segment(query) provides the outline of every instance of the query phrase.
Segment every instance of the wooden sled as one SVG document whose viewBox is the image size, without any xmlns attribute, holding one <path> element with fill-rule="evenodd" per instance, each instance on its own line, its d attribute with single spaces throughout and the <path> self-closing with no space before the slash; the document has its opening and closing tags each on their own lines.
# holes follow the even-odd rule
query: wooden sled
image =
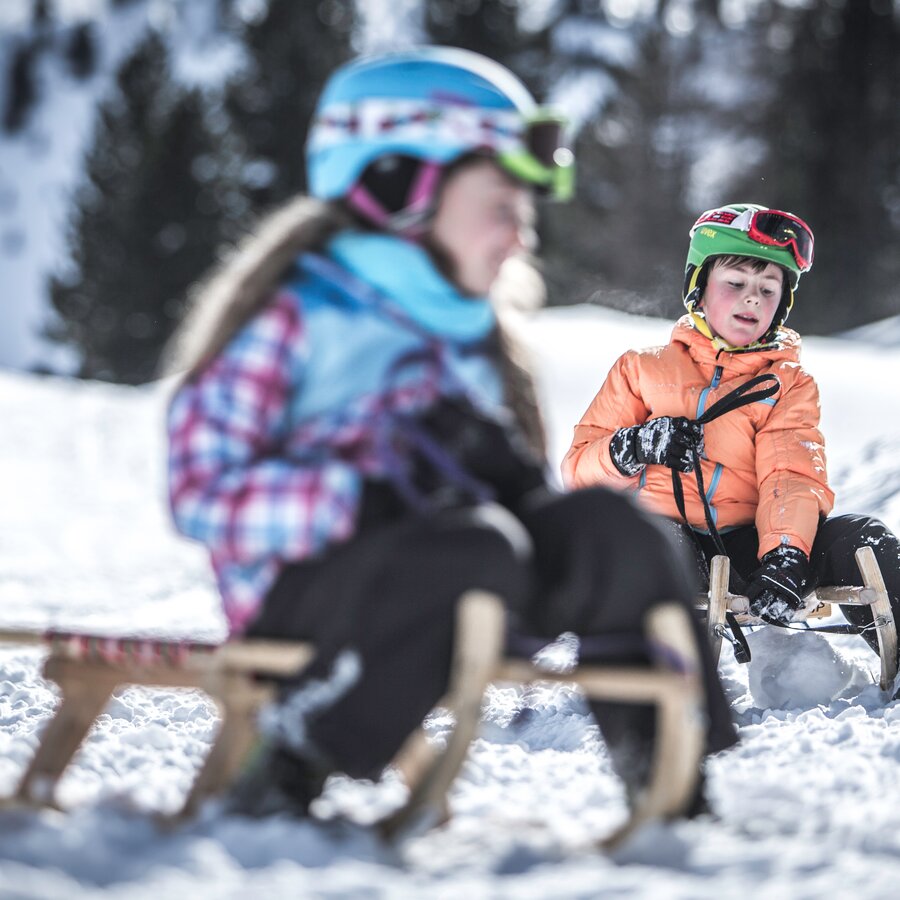
<svg viewBox="0 0 900 900">
<path fill-rule="evenodd" d="M 256 716 L 261 706 L 274 698 L 274 678 L 288 676 L 307 666 L 315 653 L 309 644 L 255 640 L 236 641 L 217 645 L 137 639 L 125 639 L 56 633 L 38 634 L 0 631 L 0 642 L 47 644 L 49 652 L 42 673 L 59 686 L 62 697 L 55 714 L 43 731 L 38 749 L 12 797 L 0 801 L 0 806 L 57 806 L 56 786 L 90 728 L 118 687 L 131 684 L 158 687 L 192 688 L 205 692 L 217 705 L 222 722 L 206 760 L 197 775 L 176 820 L 192 815 L 205 798 L 215 795 L 230 783 L 256 739 Z"/>
<path fill-rule="evenodd" d="M 871 606 L 879 647 L 881 663 L 880 688 L 885 691 L 890 690 L 897 674 L 898 639 L 895 621 L 883 577 L 871 546 L 865 546 L 856 550 L 855 557 L 861 574 L 862 586 L 821 586 L 805 598 L 805 607 L 795 615 L 795 622 L 816 617 L 828 617 L 831 613 L 831 604 Z M 710 584 L 708 596 L 701 598 L 701 606 L 708 608 L 707 627 L 714 658 L 718 659 L 725 630 L 726 610 L 734 613 L 739 624 L 760 625 L 767 623 L 749 613 L 749 600 L 745 596 L 732 594 L 728 591 L 730 564 L 727 557 L 715 556 L 710 565 Z"/>
<path fill-rule="evenodd" d="M 465 760 L 471 740 L 476 735 L 484 690 L 492 682 L 521 682 L 557 681 L 576 684 L 592 699 L 633 704 L 647 704 L 656 706 L 656 740 L 649 781 L 630 809 L 628 819 L 608 837 L 597 842 L 598 849 L 611 850 L 648 820 L 671 819 L 685 812 L 695 795 L 705 743 L 702 683 L 696 649 L 686 612 L 674 604 L 660 606 L 650 613 L 646 625 L 647 637 L 679 662 L 677 668 L 632 668 L 583 664 L 567 673 L 551 673 L 525 660 L 501 657 L 506 618 L 501 601 L 492 595 L 475 591 L 466 598 L 459 615 L 456 657 L 448 696 L 443 704 L 454 713 L 456 724 L 442 752 L 427 742 L 421 729 L 412 735 L 396 761 L 412 790 L 406 805 L 379 825 L 389 840 L 439 824 L 448 818 L 446 799 L 449 788 Z"/>
<path fill-rule="evenodd" d="M 421 728 L 410 737 L 394 762 L 411 788 L 407 803 L 378 826 L 390 842 L 447 821 L 447 794 L 477 733 L 484 691 L 492 681 L 561 681 L 578 683 L 590 698 L 657 706 L 657 737 L 649 782 L 636 801 L 626 822 L 598 846 L 609 850 L 647 820 L 672 818 L 684 812 L 694 795 L 704 744 L 702 705 L 703 691 L 696 652 L 684 611 L 673 604 L 657 608 L 648 618 L 647 636 L 680 663 L 676 669 L 583 666 L 564 674 L 549 673 L 521 660 L 502 658 L 506 619 L 501 601 L 492 594 L 473 590 L 461 599 L 458 613 L 456 651 L 448 695 L 439 706 L 450 708 L 456 723 L 443 750 L 427 740 Z M 220 792 L 231 782 L 256 738 L 256 719 L 259 708 L 274 697 L 273 679 L 296 673 L 312 659 L 315 649 L 309 644 L 272 641 L 236 641 L 218 645 L 0 631 L 0 642 L 47 644 L 49 651 L 43 674 L 58 684 L 62 695 L 59 707 L 42 734 L 39 747 L 12 797 L 0 801 L 0 806 L 56 806 L 56 786 L 97 716 L 101 713 L 114 690 L 126 684 L 193 688 L 206 692 L 219 707 L 223 723 L 175 821 L 193 815 L 202 801 Z"/>
</svg>

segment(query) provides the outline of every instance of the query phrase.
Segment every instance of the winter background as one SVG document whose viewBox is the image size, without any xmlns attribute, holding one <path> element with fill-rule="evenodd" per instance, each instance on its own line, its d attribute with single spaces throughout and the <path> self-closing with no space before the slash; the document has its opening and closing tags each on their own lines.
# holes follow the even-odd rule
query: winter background
<svg viewBox="0 0 900 900">
<path fill-rule="evenodd" d="M 449 798 L 454 817 L 447 826 L 388 851 L 364 831 L 280 819 L 252 822 L 217 815 L 214 805 L 177 832 L 158 831 L 150 814 L 177 809 L 217 727 L 214 706 L 196 692 L 129 688 L 116 695 L 70 768 L 58 792 L 69 813 L 0 811 L 0 898 L 154 897 L 507 898 L 671 897 L 676 898 L 894 898 L 900 878 L 900 706 L 876 688 L 877 661 L 858 638 L 776 633 L 763 629 L 753 634 L 754 663 L 738 667 L 726 645 L 720 668 L 740 728 L 741 745 L 709 761 L 710 797 L 717 816 L 647 829 L 610 858 L 588 849 L 625 816 L 624 796 L 606 761 L 602 742 L 577 693 L 568 687 L 493 687 L 486 698 L 481 734 Z M 162 420 L 169 386 L 160 380 L 135 387 L 29 374 L 26 369 L 72 370 L 72 350 L 47 345 L 40 332 L 47 318 L 45 278 L 63 252 L 66 209 L 97 102 L 119 55 L 147 24 L 141 4 L 111 4 L 120 44 L 90 83 L 77 85 L 47 62 L 42 101 L 31 129 L 0 143 L 0 423 L 0 626 L 219 640 L 225 632 L 204 553 L 172 532 L 165 504 Z M 896 388 L 900 374 L 900 315 L 835 336 L 807 338 L 803 361 L 819 380 L 830 471 L 841 512 L 870 512 L 900 530 L 900 440 Z M 525 325 L 549 419 L 553 468 L 567 449 L 571 430 L 616 356 L 625 348 L 665 342 L 672 323 L 582 305 L 541 311 Z M 13 791 L 58 697 L 40 675 L 42 653 L 32 647 L 0 646 L 0 796 Z M 390 775 L 379 786 L 333 779 L 315 812 L 324 819 L 344 815 L 364 824 L 403 800 L 403 786 Z M 206 3 L 174 4 L 199 23 L 183 30 L 182 61 L 196 77 L 227 63 L 196 52 Z M 427 727 L 438 741 L 450 724 L 438 712 Z M 375 14 L 370 32 L 374 42 L 386 18 Z M 98 4 L 59 1 L 79 13 Z M 2 2 L 0 16 L 11 16 L 19 3 Z M 522 705 L 536 713 L 516 721 Z"/>
</svg>

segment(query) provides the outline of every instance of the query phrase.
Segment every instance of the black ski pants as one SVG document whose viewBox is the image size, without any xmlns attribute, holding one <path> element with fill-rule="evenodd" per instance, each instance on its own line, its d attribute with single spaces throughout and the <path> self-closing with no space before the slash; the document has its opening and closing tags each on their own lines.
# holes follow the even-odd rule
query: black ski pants
<svg viewBox="0 0 900 900">
<path fill-rule="evenodd" d="M 810 554 L 811 574 L 810 590 L 821 585 L 860 585 L 861 575 L 854 555 L 857 548 L 867 545 L 872 547 L 883 576 L 896 622 L 900 622 L 900 540 L 878 519 L 862 515 L 846 514 L 826 518 L 819 526 Z M 733 566 L 746 582 L 758 566 L 758 535 L 755 527 L 749 525 L 736 528 L 720 534 Z M 871 608 L 864 606 L 840 606 L 843 616 L 854 625 L 867 626 L 873 623 Z M 717 552 L 710 535 L 695 533 L 708 563 Z M 874 631 L 865 631 L 862 636 L 878 654 L 878 643 Z"/>
<path fill-rule="evenodd" d="M 494 503 L 451 509 L 426 517 L 405 517 L 391 524 L 372 527 L 318 559 L 288 566 L 270 593 L 249 635 L 312 640 L 319 650 L 315 663 L 288 692 L 329 677 L 330 667 L 341 651 L 352 649 L 360 663 L 358 680 L 337 699 L 308 718 L 305 732 L 312 746 L 353 777 L 376 777 L 445 692 L 450 671 L 457 600 L 469 589 L 478 588 L 497 593 L 509 608 L 514 629 L 551 640 L 562 631 L 605 638 L 616 662 L 644 662 L 647 653 L 636 649 L 647 610 L 669 600 L 690 607 L 696 586 L 691 566 L 658 521 L 639 511 L 630 499 L 599 487 L 562 495 L 543 493 L 516 516 Z M 737 738 L 704 636 L 696 625 L 696 637 L 706 682 L 710 751 L 729 747 Z M 608 742 L 633 731 L 644 741 L 648 736 L 648 708 L 596 704 L 592 707 Z"/>
</svg>

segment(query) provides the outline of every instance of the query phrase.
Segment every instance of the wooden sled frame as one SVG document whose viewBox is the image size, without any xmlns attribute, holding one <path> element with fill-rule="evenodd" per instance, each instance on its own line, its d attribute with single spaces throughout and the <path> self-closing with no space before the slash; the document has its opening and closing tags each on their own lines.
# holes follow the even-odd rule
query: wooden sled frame
<svg viewBox="0 0 900 900">
<path fill-rule="evenodd" d="M 377 826 L 390 842 L 446 821 L 448 792 L 477 733 L 484 692 L 491 682 L 559 681 L 578 684 L 589 697 L 606 701 L 655 705 L 657 712 L 656 742 L 649 781 L 635 801 L 626 822 L 597 846 L 609 850 L 649 819 L 670 819 L 684 812 L 694 797 L 705 741 L 702 710 L 703 690 L 697 655 L 684 609 L 673 604 L 658 607 L 647 617 L 647 636 L 678 661 L 677 669 L 579 665 L 573 672 L 551 674 L 523 660 L 502 658 L 506 614 L 501 601 L 492 594 L 472 590 L 461 599 L 458 612 L 456 650 L 448 695 L 440 705 L 452 711 L 456 722 L 443 750 L 427 740 L 421 728 L 407 740 L 394 762 L 411 788 L 407 803 Z M 313 659 L 315 649 L 309 644 L 271 641 L 233 641 L 221 646 L 0 632 L 0 642 L 50 644 L 43 674 L 58 684 L 63 699 L 42 734 L 39 747 L 12 797 L 0 801 L 0 806 L 56 806 L 56 788 L 64 771 L 116 688 L 127 684 L 198 689 L 208 694 L 219 708 L 223 723 L 179 813 L 167 819 L 177 821 L 195 813 L 201 801 L 222 791 L 231 782 L 255 740 L 257 712 L 275 696 L 272 679 L 296 673 Z"/>
<path fill-rule="evenodd" d="M 56 806 L 56 786 L 95 720 L 104 709 L 115 689 L 125 685 L 196 689 L 205 692 L 217 705 L 221 720 L 219 730 L 180 811 L 171 819 L 178 820 L 194 814 L 202 801 L 228 786 L 256 739 L 256 716 L 261 706 L 274 698 L 273 678 L 289 676 L 309 664 L 315 653 L 309 644 L 258 640 L 239 641 L 215 646 L 144 640 L 124 640 L 68 635 L 34 635 L 0 631 L 0 642 L 49 643 L 49 653 L 43 668 L 44 677 L 57 683 L 62 696 L 59 706 L 42 733 L 40 743 L 13 796 L 0 801 L 0 806 Z"/>
<path fill-rule="evenodd" d="M 855 556 L 863 582 L 863 586 L 820 586 L 805 599 L 805 608 L 795 616 L 795 621 L 830 615 L 830 604 L 871 606 L 877 636 L 881 666 L 880 686 L 883 691 L 891 690 L 897 672 L 898 639 L 896 625 L 883 577 L 871 546 L 864 546 L 856 549 Z M 749 600 L 745 596 L 732 594 L 728 591 L 730 564 L 726 556 L 715 556 L 711 562 L 709 592 L 703 605 L 708 607 L 707 629 L 713 652 L 714 659 L 718 659 L 725 630 L 725 611 L 732 611 L 740 624 L 760 625 L 767 623 L 749 613 Z"/>
<path fill-rule="evenodd" d="M 704 693 L 697 650 L 686 611 L 675 604 L 661 605 L 649 613 L 645 626 L 649 640 L 678 660 L 678 668 L 581 665 L 571 672 L 553 673 L 538 668 L 528 661 L 501 657 L 506 615 L 501 601 L 490 593 L 472 592 L 463 599 L 458 620 L 457 653 L 445 706 L 453 712 L 457 723 L 442 752 L 427 742 L 421 729 L 412 735 L 395 762 L 412 788 L 407 804 L 380 824 L 382 833 L 391 841 L 408 833 L 423 830 L 447 820 L 446 795 L 466 757 L 470 742 L 476 736 L 484 691 L 491 682 L 561 682 L 578 684 L 590 699 L 656 706 L 656 738 L 649 780 L 632 805 L 627 820 L 610 835 L 596 842 L 597 849 L 612 850 L 647 821 L 674 818 L 684 813 L 695 796 L 705 745 Z"/>
</svg>

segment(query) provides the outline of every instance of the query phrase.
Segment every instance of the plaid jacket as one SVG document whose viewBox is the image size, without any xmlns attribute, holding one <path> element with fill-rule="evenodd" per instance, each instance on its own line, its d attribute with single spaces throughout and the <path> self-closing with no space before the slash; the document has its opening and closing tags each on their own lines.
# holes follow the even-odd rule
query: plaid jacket
<svg viewBox="0 0 900 900">
<path fill-rule="evenodd" d="M 235 336 L 203 373 L 182 385 L 171 402 L 168 416 L 170 501 L 177 529 L 208 547 L 231 632 L 241 632 L 255 616 L 285 563 L 307 559 L 353 535 L 364 478 L 384 476 L 387 463 L 383 450 L 391 416 L 427 409 L 441 394 L 465 392 L 485 410 L 501 406 L 501 380 L 482 340 L 476 344 L 450 341 L 425 332 L 392 303 L 325 257 L 303 256 L 294 277 Z"/>
</svg>

